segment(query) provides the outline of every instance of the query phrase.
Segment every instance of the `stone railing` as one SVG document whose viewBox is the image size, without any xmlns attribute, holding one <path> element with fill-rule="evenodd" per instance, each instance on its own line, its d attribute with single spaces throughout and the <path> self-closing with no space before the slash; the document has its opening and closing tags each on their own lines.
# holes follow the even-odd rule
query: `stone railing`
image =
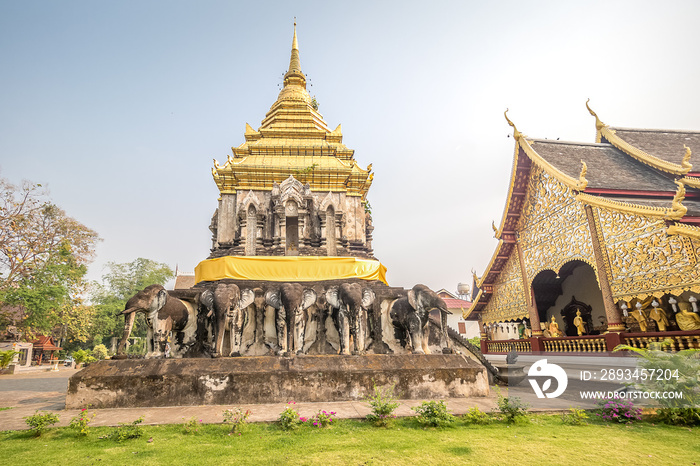
<svg viewBox="0 0 700 466">
<path fill-rule="evenodd" d="M 700 349 L 700 331 L 693 331 L 689 332 L 679 331 L 671 332 L 654 332 L 621 334 L 623 343 L 632 347 L 642 349 L 649 348 L 650 344 L 655 342 L 666 343 L 668 345 L 663 345 L 659 348 L 665 351 L 674 352 L 681 351 L 687 349 Z"/>
<path fill-rule="evenodd" d="M 487 342 L 488 353 L 507 353 L 514 349 L 519 353 L 528 352 L 532 351 L 531 347 L 531 343 L 529 339 L 524 339 L 520 340 L 496 340 Z"/>
<path fill-rule="evenodd" d="M 641 333 L 609 333 L 601 335 L 574 337 L 547 338 L 541 337 L 533 337 L 529 339 L 511 340 L 481 340 L 481 349 L 483 354 L 496 353 L 508 353 L 513 349 L 519 353 L 600 353 L 613 351 L 618 345 L 627 345 L 634 348 L 647 349 L 651 343 L 660 342 L 669 344 L 659 345 L 658 349 L 669 352 L 675 352 L 687 349 L 700 349 L 700 330 L 688 331 L 649 332 Z"/>
<path fill-rule="evenodd" d="M 604 337 L 598 336 L 565 337 L 557 338 L 542 338 L 541 341 L 542 350 L 546 352 L 579 352 L 594 353 L 607 351 L 606 341 Z"/>
</svg>

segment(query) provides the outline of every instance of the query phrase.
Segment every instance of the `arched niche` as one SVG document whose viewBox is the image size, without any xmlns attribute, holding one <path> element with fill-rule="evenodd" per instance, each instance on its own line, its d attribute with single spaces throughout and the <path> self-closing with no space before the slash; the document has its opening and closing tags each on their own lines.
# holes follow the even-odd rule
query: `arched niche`
<svg viewBox="0 0 700 466">
<path fill-rule="evenodd" d="M 256 232 L 257 226 L 257 214 L 255 206 L 251 202 L 248 206 L 246 217 L 246 243 L 245 250 L 247 256 L 254 256 L 256 253 L 256 242 L 257 236 Z"/>
<path fill-rule="evenodd" d="M 295 256 L 299 255 L 299 217 L 298 215 L 299 207 L 296 201 L 290 199 L 285 202 L 285 227 L 286 231 L 285 244 L 285 255 L 290 256 Z"/>
<path fill-rule="evenodd" d="M 335 210 L 333 204 L 327 206 L 326 213 L 326 236 L 327 252 L 328 256 L 337 256 L 336 233 L 336 223 Z"/>
<path fill-rule="evenodd" d="M 541 322 L 546 323 L 552 322 L 550 317 L 554 316 L 561 330 L 568 336 L 576 336 L 577 332 L 573 322 L 577 310 L 581 310 L 586 324 L 586 334 L 598 334 L 607 322 L 602 295 L 595 271 L 590 265 L 583 261 L 576 260 L 565 263 L 557 272 L 551 270 L 544 270 L 537 274 L 531 283 L 539 316 Z"/>
</svg>

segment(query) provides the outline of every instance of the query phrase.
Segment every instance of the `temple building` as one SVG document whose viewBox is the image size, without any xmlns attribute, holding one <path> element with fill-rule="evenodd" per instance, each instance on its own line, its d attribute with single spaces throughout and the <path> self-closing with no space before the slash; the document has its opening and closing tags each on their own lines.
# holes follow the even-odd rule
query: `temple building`
<svg viewBox="0 0 700 466">
<path fill-rule="evenodd" d="M 306 78 L 301 69 L 299 51 L 295 24 L 289 68 L 284 77 L 284 86 L 257 130 L 246 124 L 245 142 L 234 148 L 224 164 L 214 160 L 212 173 L 220 193 L 219 205 L 212 219 L 213 244 L 210 258 L 226 256 L 340 256 L 373 259 L 371 217 L 367 208 L 367 193 L 372 183 L 371 164 L 363 170 L 353 157 L 354 152 L 342 143 L 341 126 L 331 131 L 318 110 L 318 105 L 306 89 Z"/>
<path fill-rule="evenodd" d="M 509 190 L 500 224 L 493 226 L 498 245 L 482 277 L 474 275 L 473 302 L 463 317 L 478 315 L 482 325 L 482 339 L 488 341 L 521 339 L 518 327 L 525 324 L 535 338 L 518 348 L 523 351 L 551 351 L 564 349 L 538 337 L 583 337 L 585 345 L 574 351 L 603 351 L 611 349 L 611 343 L 632 343 L 631 334 L 640 334 L 634 345 L 645 346 L 651 332 L 679 332 L 676 348 L 700 346 L 700 318 L 697 313 L 696 296 L 700 291 L 700 171 L 694 171 L 690 161 L 691 153 L 700 151 L 700 132 L 617 128 L 605 125 L 587 105 L 596 125 L 596 143 L 583 143 L 536 139 L 525 136 L 506 118 L 514 130 L 515 150 Z M 498 352 L 507 346 L 481 345 L 488 352 Z"/>
</svg>

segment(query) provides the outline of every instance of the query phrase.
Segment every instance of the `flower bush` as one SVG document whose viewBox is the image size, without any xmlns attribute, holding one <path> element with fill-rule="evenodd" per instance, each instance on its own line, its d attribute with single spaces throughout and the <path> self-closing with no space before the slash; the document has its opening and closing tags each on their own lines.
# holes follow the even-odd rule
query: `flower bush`
<svg viewBox="0 0 700 466">
<path fill-rule="evenodd" d="M 35 436 L 40 436 L 46 429 L 48 427 L 59 422 L 59 415 L 47 412 L 43 412 L 41 413 L 37 410 L 34 415 L 24 417 L 26 423 L 31 429 Z"/>
<path fill-rule="evenodd" d="M 121 423 L 108 434 L 98 438 L 103 439 L 110 439 L 118 442 L 122 442 L 129 439 L 133 439 L 142 437 L 144 432 L 142 427 L 140 424 L 144 421 L 144 417 L 143 416 L 130 423 Z"/>
<path fill-rule="evenodd" d="M 455 417 L 447 411 L 447 406 L 443 400 L 436 401 L 432 400 L 422 402 L 420 406 L 411 408 L 413 410 L 417 412 L 417 419 L 421 424 L 429 426 L 436 427 L 450 424 L 455 421 Z"/>
<path fill-rule="evenodd" d="M 297 428 L 305 422 L 308 419 L 300 417 L 298 412 L 294 406 L 295 402 L 289 401 L 285 409 L 280 415 L 277 421 L 283 430 L 292 430 Z"/>
<path fill-rule="evenodd" d="M 585 410 L 578 408 L 570 407 L 568 412 L 562 413 L 562 422 L 565 424 L 578 426 L 587 424 L 586 419 L 588 419 L 588 416 Z"/>
<path fill-rule="evenodd" d="M 189 434 L 193 434 L 198 432 L 200 426 L 203 422 L 202 418 L 197 421 L 195 417 L 191 417 L 189 420 L 185 420 L 185 418 L 182 418 L 184 422 L 183 425 L 183 429 L 184 433 Z"/>
<path fill-rule="evenodd" d="M 251 411 L 249 410 L 244 411 L 240 407 L 229 409 L 223 411 L 224 423 L 229 424 L 231 427 L 230 433 L 236 433 L 240 435 L 245 428 L 247 424 L 247 420 L 251 413 Z"/>
<path fill-rule="evenodd" d="M 394 384 L 383 389 L 374 385 L 372 394 L 366 397 L 365 401 L 369 404 L 372 409 L 372 413 L 367 415 L 366 419 L 371 422 L 380 427 L 388 427 L 396 417 L 393 412 L 398 408 L 399 404 L 396 400 L 394 392 Z"/>
<path fill-rule="evenodd" d="M 482 411 L 477 407 L 471 407 L 462 417 L 462 418 L 466 424 L 472 424 L 483 425 L 488 424 L 492 422 L 492 418 L 486 413 Z"/>
<path fill-rule="evenodd" d="M 631 423 L 642 419 L 640 408 L 636 408 L 631 400 L 614 398 L 612 399 L 600 400 L 598 403 L 598 409 L 596 415 L 600 417 L 605 421 L 621 423 Z"/>
<path fill-rule="evenodd" d="M 338 413 L 332 411 L 328 412 L 324 410 L 319 410 L 313 417 L 309 418 L 307 422 L 315 427 L 321 428 L 325 428 L 331 425 L 334 420 L 334 416 Z"/>
<path fill-rule="evenodd" d="M 96 415 L 94 413 L 91 418 L 87 408 L 83 408 L 78 416 L 72 418 L 68 426 L 78 431 L 78 435 L 87 436 L 89 430 L 88 425 Z"/>
<path fill-rule="evenodd" d="M 518 397 L 504 397 L 497 386 L 497 408 L 507 423 L 514 423 L 519 421 L 528 422 L 527 414 L 528 404 L 522 402 L 522 400 Z"/>
</svg>

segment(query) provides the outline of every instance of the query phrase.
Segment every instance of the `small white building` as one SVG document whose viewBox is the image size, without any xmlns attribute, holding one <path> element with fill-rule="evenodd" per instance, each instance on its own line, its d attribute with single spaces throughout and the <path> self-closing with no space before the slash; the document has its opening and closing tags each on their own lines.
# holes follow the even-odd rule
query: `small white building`
<svg viewBox="0 0 700 466">
<path fill-rule="evenodd" d="M 444 289 L 440 289 L 437 293 L 445 302 L 449 313 L 447 317 L 448 326 L 459 333 L 463 337 L 468 339 L 480 336 L 479 324 L 477 320 L 466 320 L 462 318 L 463 311 L 470 308 L 471 302 L 460 298 L 456 295 Z"/>
</svg>

